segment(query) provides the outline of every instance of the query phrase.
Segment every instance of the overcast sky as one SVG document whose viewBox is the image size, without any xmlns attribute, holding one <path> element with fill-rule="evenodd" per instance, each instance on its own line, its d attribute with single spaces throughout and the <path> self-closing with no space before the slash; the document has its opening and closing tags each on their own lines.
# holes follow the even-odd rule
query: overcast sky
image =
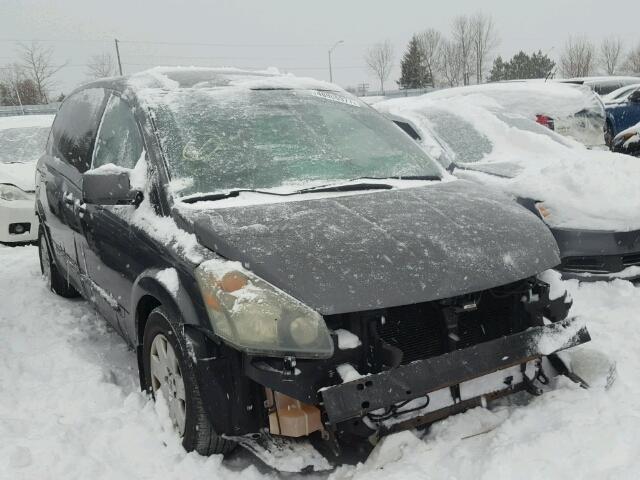
<svg viewBox="0 0 640 480">
<path fill-rule="evenodd" d="M 113 38 L 122 40 L 121 52 L 125 74 L 155 65 L 225 65 L 260 68 L 272 66 L 301 75 L 328 79 L 327 50 L 336 41 L 345 40 L 333 53 L 334 81 L 345 87 L 367 81 L 375 89 L 376 82 L 364 65 L 363 53 L 371 44 L 388 39 L 394 44 L 397 65 L 411 35 L 430 27 L 448 33 L 452 17 L 462 13 L 472 13 L 480 8 L 493 17 L 500 39 L 496 53 L 508 57 L 520 50 L 530 51 L 540 49 L 557 59 L 569 34 L 586 35 L 596 42 L 607 36 L 616 35 L 629 46 L 640 44 L 640 5 L 637 0 L 621 0 L 608 4 L 600 0 L 534 0 L 525 2 L 516 0 L 450 0 L 446 1 L 400 0 L 380 2 L 344 0 L 340 1 L 272 0 L 103 0 L 0 0 L 0 65 L 16 60 L 16 41 L 42 40 L 55 48 L 55 60 L 69 63 L 58 75 L 57 90 L 67 92 L 86 78 L 86 65 L 91 55 L 114 50 Z M 386 87 L 394 85 L 400 71 L 397 66 Z"/>
</svg>

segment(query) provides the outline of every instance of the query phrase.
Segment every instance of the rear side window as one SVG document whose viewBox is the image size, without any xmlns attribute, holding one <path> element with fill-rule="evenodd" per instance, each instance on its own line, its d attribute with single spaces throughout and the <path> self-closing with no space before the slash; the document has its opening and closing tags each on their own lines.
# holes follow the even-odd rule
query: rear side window
<svg viewBox="0 0 640 480">
<path fill-rule="evenodd" d="M 56 116 L 52 129 L 51 154 L 65 161 L 76 168 L 81 173 L 89 169 L 91 162 L 91 156 L 105 98 L 106 93 L 103 89 L 95 88 L 81 91 L 72 95 L 65 100 Z"/>
<path fill-rule="evenodd" d="M 130 107 L 126 102 L 116 95 L 112 95 L 108 102 L 98 133 L 95 149 L 92 168 L 97 168 L 104 165 L 111 164 L 126 168 L 134 168 L 143 150 L 143 142 L 136 122 Z"/>
</svg>

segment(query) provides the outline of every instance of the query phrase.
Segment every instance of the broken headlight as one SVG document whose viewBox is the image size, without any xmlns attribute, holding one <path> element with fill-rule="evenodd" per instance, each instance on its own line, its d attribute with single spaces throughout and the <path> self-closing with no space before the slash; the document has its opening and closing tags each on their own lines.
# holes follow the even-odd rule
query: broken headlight
<svg viewBox="0 0 640 480">
<path fill-rule="evenodd" d="M 220 260 L 209 260 L 197 267 L 195 275 L 203 297 L 212 328 L 217 335 L 233 346 L 248 353 L 259 355 L 282 356 L 291 355 L 301 358 L 327 358 L 333 355 L 333 344 L 327 327 L 322 316 L 299 301 L 243 268 L 239 263 Z"/>
</svg>

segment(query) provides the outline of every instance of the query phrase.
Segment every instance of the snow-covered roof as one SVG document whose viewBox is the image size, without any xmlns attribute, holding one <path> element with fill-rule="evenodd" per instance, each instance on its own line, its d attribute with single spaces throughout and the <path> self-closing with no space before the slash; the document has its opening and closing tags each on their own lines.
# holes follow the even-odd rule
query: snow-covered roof
<svg viewBox="0 0 640 480">
<path fill-rule="evenodd" d="M 203 67 L 156 67 L 132 75 L 127 78 L 127 85 L 134 90 L 155 89 L 173 90 L 191 88 L 212 88 L 233 87 L 249 89 L 305 89 L 339 91 L 344 91 L 341 87 L 334 84 L 305 77 L 297 77 L 291 74 L 283 74 L 273 67 L 266 70 L 249 70 L 230 67 L 209 68 Z"/>
</svg>

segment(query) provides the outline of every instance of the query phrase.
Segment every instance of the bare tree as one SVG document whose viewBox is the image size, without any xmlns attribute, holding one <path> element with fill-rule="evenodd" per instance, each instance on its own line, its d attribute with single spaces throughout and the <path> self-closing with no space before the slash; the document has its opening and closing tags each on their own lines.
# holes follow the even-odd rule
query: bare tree
<svg viewBox="0 0 640 480">
<path fill-rule="evenodd" d="M 464 85 L 469 85 L 472 73 L 473 55 L 473 29 L 469 17 L 465 15 L 460 15 L 455 17 L 452 23 L 452 37 L 457 46 L 458 53 L 462 64 L 462 81 Z"/>
<path fill-rule="evenodd" d="M 560 58 L 560 71 L 565 78 L 572 77 L 578 77 L 587 76 L 592 73 L 594 65 L 595 49 L 593 44 L 583 35 L 578 37 L 569 37 Z"/>
<path fill-rule="evenodd" d="M 601 68 L 609 75 L 615 75 L 621 60 L 623 49 L 622 41 L 618 38 L 613 37 L 609 37 L 604 39 L 600 45 L 599 60 Z"/>
<path fill-rule="evenodd" d="M 110 53 L 101 53 L 103 54 L 94 55 L 90 58 L 86 72 L 89 77 L 97 79 L 114 76 L 116 71 L 115 61 Z"/>
<path fill-rule="evenodd" d="M 394 51 L 393 46 L 389 40 L 385 40 L 384 42 L 375 44 L 374 46 L 368 49 L 365 55 L 365 61 L 370 70 L 376 75 L 380 83 L 380 91 L 384 93 L 384 83 L 388 78 L 393 67 L 394 57 Z"/>
<path fill-rule="evenodd" d="M 418 38 L 424 64 L 428 75 L 431 80 L 435 88 L 438 74 L 442 69 L 444 38 L 440 32 L 434 29 L 428 29 L 418 36 Z"/>
<path fill-rule="evenodd" d="M 451 41 L 444 39 L 442 46 L 442 52 L 441 73 L 446 83 L 450 87 L 459 86 L 463 73 L 463 60 L 459 45 L 455 41 Z"/>
<path fill-rule="evenodd" d="M 38 42 L 33 42 L 30 44 L 20 44 L 20 64 L 26 77 L 32 80 L 35 84 L 42 103 L 48 103 L 48 93 L 53 85 L 53 77 L 65 64 L 59 65 L 55 65 L 52 59 L 54 50 L 50 47 L 46 47 Z"/>
<path fill-rule="evenodd" d="M 485 66 L 492 51 L 496 48 L 499 43 L 498 38 L 492 18 L 480 12 L 472 16 L 469 20 L 472 38 L 472 48 L 475 61 L 476 83 L 482 83 Z"/>
<path fill-rule="evenodd" d="M 633 74 L 640 74 L 640 43 L 635 48 L 631 50 L 627 56 L 624 66 L 624 68 L 628 73 Z"/>
</svg>

